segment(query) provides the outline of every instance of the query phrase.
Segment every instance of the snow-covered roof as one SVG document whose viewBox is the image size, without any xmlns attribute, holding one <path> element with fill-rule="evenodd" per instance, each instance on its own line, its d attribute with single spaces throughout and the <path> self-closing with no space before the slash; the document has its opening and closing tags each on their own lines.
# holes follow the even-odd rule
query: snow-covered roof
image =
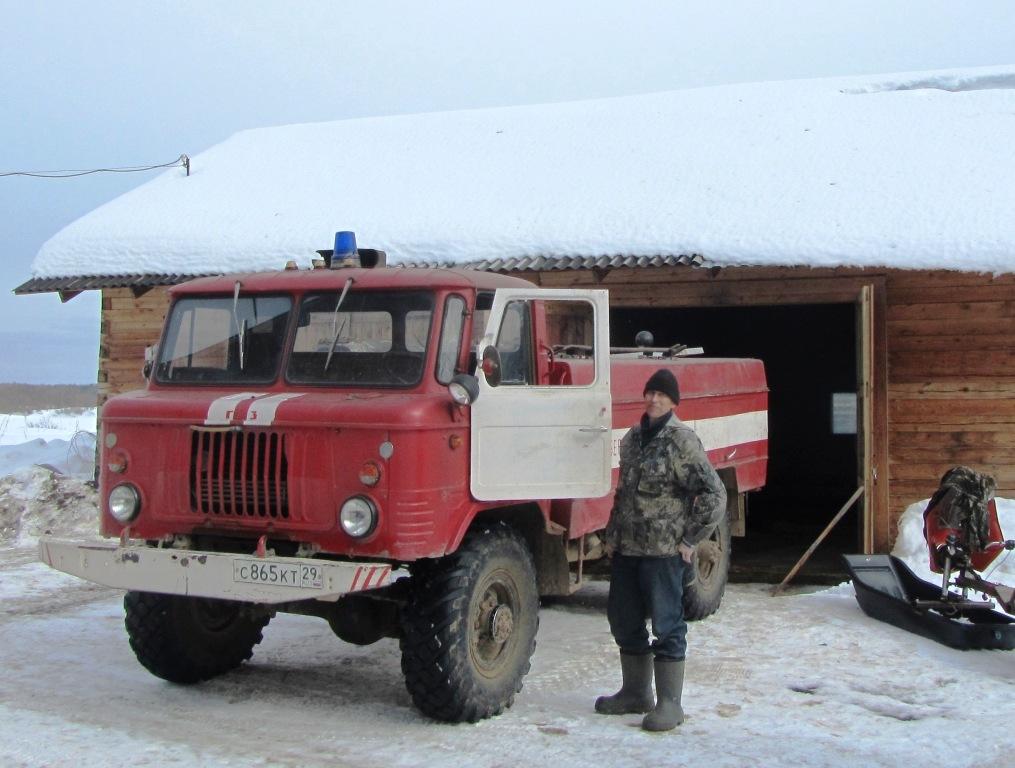
<svg viewBox="0 0 1015 768">
<path fill-rule="evenodd" d="M 45 242 L 33 265 L 34 278 L 149 273 L 191 274 L 280 268 L 290 258 L 307 265 L 317 249 L 330 247 L 335 230 L 354 230 L 361 246 L 384 249 L 390 261 L 463 262 L 542 256 L 566 257 L 700 255 L 706 263 L 720 265 L 886 266 L 1010 273 L 1015 263 L 1015 69 L 1014 65 L 972 70 L 735 85 L 568 103 L 371 118 L 245 130 L 193 158 L 189 178 L 179 167 L 91 212 Z"/>
</svg>

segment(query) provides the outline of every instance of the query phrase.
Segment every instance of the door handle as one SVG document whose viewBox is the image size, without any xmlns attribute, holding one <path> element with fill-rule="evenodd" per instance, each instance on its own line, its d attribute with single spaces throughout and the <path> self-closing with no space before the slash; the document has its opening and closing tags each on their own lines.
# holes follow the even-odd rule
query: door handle
<svg viewBox="0 0 1015 768">
<path fill-rule="evenodd" d="M 608 431 L 608 428 L 604 426 L 596 426 L 592 427 L 582 427 L 577 430 L 581 432 L 602 433 Z"/>
</svg>

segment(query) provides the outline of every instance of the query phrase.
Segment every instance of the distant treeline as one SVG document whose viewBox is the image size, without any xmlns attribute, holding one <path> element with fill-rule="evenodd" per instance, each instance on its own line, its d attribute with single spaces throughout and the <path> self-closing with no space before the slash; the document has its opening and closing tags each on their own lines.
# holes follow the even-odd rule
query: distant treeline
<svg viewBox="0 0 1015 768">
<path fill-rule="evenodd" d="M 97 402 L 97 385 L 37 385 L 13 383 L 0 384 L 0 413 L 23 413 L 46 409 L 69 408 L 88 408 L 95 407 Z"/>
</svg>

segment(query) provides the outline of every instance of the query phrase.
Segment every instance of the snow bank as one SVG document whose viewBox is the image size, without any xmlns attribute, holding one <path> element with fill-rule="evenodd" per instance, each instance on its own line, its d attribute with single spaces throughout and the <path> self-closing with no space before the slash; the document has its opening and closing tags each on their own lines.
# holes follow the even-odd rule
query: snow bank
<svg viewBox="0 0 1015 768">
<path fill-rule="evenodd" d="M 55 439 L 69 440 L 77 433 L 82 431 L 96 433 L 97 408 L 88 409 L 56 409 L 44 410 L 26 413 L 0 414 L 0 446 L 16 444 L 40 438 L 47 441 Z"/>
<path fill-rule="evenodd" d="M 0 478 L 27 466 L 39 465 L 47 467 L 58 472 L 84 480 L 90 479 L 93 475 L 95 448 L 95 434 L 88 432 L 76 432 L 71 440 L 55 439 L 48 442 L 40 438 L 17 445 L 0 447 Z"/>
<path fill-rule="evenodd" d="M 190 274 L 279 269 L 291 258 L 306 266 L 318 248 L 329 248 L 335 229 L 355 229 L 361 245 L 385 249 L 391 261 L 418 259 L 454 262 L 530 256 L 698 255 L 715 265 L 889 266 L 1009 273 L 1015 245 L 1015 153 L 1010 150 L 1015 104 L 1015 66 L 890 75 L 732 85 L 569 103 L 384 117 L 246 130 L 193 158 L 191 176 L 176 168 L 75 221 L 44 244 L 32 267 L 34 277 L 152 273 Z"/>
</svg>

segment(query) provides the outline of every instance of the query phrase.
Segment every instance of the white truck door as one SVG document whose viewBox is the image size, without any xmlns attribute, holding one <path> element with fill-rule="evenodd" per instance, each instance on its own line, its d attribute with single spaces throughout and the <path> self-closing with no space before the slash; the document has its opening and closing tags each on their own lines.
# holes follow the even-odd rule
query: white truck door
<svg viewBox="0 0 1015 768">
<path fill-rule="evenodd" d="M 478 365 L 479 396 L 471 407 L 471 492 L 478 500 L 507 500 L 602 497 L 611 487 L 611 408 L 608 300 L 607 290 L 534 289 L 499 289 L 495 295 L 485 333 L 477 348 L 477 359 L 482 361 L 485 347 L 497 346 L 501 361 L 502 382 L 493 387 Z M 574 372 L 568 377 L 558 377 L 552 384 L 534 381 L 536 355 L 558 360 L 559 368 Z M 564 364 L 558 344 L 570 345 L 572 353 Z"/>
</svg>

